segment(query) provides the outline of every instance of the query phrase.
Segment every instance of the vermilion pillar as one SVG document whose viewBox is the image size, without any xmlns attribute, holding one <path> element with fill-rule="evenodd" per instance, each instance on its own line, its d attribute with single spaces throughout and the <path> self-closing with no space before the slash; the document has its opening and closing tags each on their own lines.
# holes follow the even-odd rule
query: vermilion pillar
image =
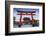
<svg viewBox="0 0 46 36">
<path fill-rule="evenodd" d="M 20 18 L 19 27 L 21 27 L 22 23 L 21 18 L 22 20 L 22 14 L 21 12 Z"/>
<path fill-rule="evenodd" d="M 34 16 L 31 12 L 32 22 L 32 24 L 36 23 L 33 21 L 35 21 L 33 17 Z"/>
</svg>

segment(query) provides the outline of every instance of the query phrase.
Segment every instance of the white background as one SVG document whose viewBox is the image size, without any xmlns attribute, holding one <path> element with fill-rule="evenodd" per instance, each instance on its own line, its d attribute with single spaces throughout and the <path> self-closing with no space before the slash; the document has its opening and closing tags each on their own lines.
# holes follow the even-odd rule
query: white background
<svg viewBox="0 0 46 36">
<path fill-rule="evenodd" d="M 0 36 L 5 36 L 5 0 L 0 0 Z M 46 36 L 46 33 L 45 34 L 28 34 L 28 35 L 16 35 L 16 36 Z M 32 2 L 45 2 L 45 0 L 25 0 L 25 1 L 31 2 L 32 1 Z M 19 0 L 18 1 L 19 1 Z M 23 0 L 24 1 L 24 0 Z M 46 13 L 46 12 L 45 12 Z M 46 15 L 46 14 L 45 15 Z M 46 17 L 45 17 L 46 18 Z M 46 19 L 45 20 L 46 20 Z M 45 26 L 46 27 L 46 26 Z M 46 32 L 46 31 L 45 32 Z"/>
</svg>

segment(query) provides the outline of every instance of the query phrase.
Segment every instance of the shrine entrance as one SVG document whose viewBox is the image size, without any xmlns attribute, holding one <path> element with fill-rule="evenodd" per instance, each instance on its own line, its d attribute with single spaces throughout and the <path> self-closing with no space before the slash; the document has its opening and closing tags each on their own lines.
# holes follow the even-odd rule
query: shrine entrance
<svg viewBox="0 0 46 36">
<path fill-rule="evenodd" d="M 33 25 L 35 22 L 34 23 L 35 19 L 33 17 L 35 14 L 32 14 L 36 12 L 34 11 L 17 11 L 20 13 L 16 14 L 20 16 L 19 28 L 20 26 L 21 28 L 22 22 L 21 20 L 23 15 L 28 15 L 32 17 L 32 23 Z"/>
</svg>

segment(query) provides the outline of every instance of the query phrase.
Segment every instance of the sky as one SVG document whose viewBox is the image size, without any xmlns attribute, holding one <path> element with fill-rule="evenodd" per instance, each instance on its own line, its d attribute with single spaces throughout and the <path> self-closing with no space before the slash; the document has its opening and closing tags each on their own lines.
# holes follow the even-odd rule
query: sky
<svg viewBox="0 0 46 36">
<path fill-rule="evenodd" d="M 37 14 L 33 16 L 35 18 L 33 19 L 39 20 L 39 9 L 27 8 L 14 8 L 13 11 L 13 17 L 14 15 L 16 17 L 16 21 L 20 19 L 20 15 L 17 15 L 18 11 L 17 13 L 18 10 L 23 11 L 33 11 L 37 12 L 33 14 Z M 24 17 L 29 17 L 32 21 L 32 17 L 29 15 L 23 15 L 22 17 L 22 21 Z"/>
</svg>

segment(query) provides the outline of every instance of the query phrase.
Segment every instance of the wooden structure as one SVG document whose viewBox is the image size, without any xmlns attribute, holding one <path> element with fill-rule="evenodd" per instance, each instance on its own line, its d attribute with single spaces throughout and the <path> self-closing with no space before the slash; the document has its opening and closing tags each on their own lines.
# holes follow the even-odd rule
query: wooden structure
<svg viewBox="0 0 46 36">
<path fill-rule="evenodd" d="M 35 14 L 32 14 L 36 12 L 37 11 L 32 11 L 26 10 L 22 11 L 24 10 L 17 10 L 18 14 L 16 15 L 20 15 L 20 22 L 19 27 L 21 27 L 22 23 L 22 21 L 21 20 L 23 15 L 30 15 L 32 18 L 32 24 L 36 23 L 33 21 L 35 21 L 33 17 Z"/>
</svg>

